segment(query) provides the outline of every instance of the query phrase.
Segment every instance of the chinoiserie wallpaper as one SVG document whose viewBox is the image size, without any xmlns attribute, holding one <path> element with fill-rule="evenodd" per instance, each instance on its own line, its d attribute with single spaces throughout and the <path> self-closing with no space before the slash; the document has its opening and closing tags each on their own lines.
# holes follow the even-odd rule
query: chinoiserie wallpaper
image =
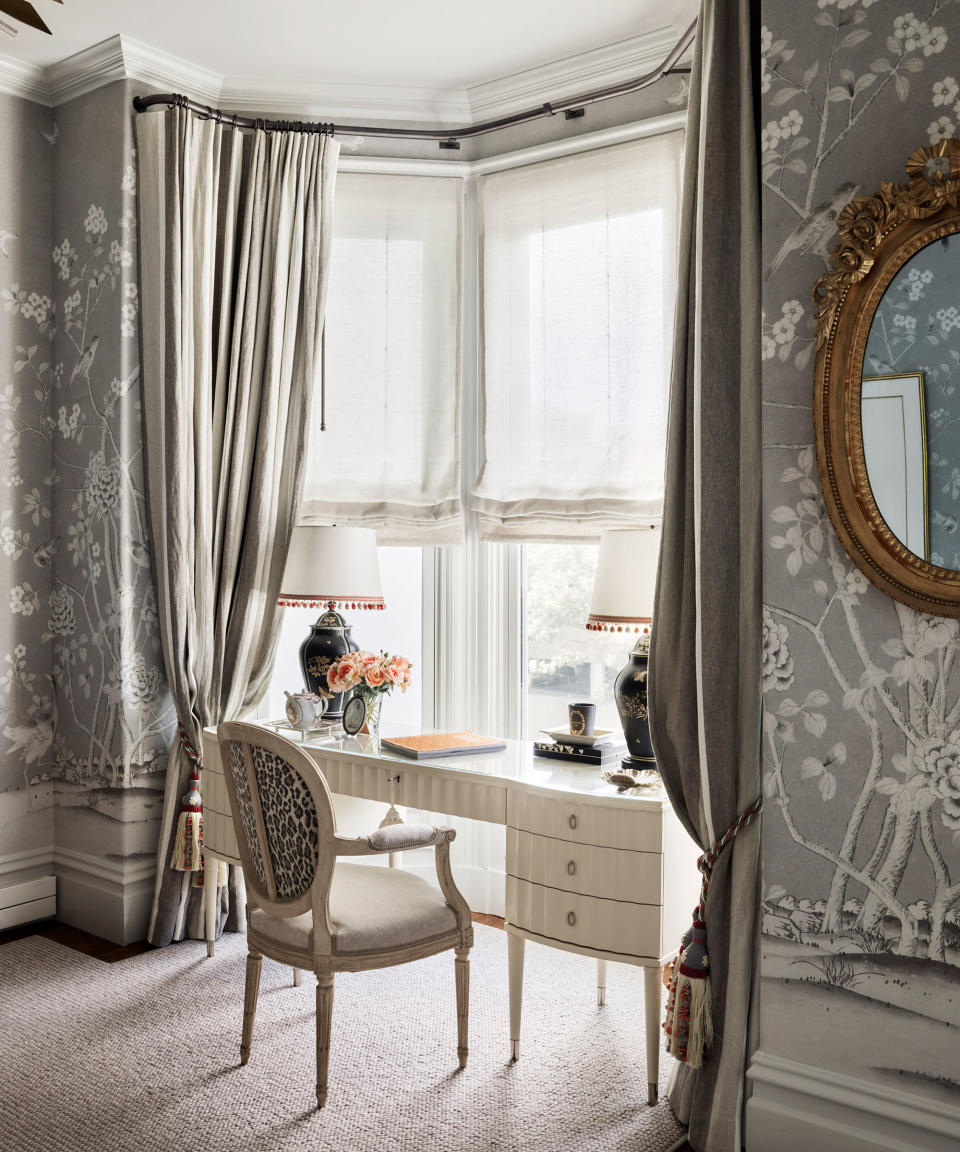
<svg viewBox="0 0 960 1152">
<path fill-rule="evenodd" d="M 811 408 L 815 344 L 811 290 L 835 241 L 836 215 L 853 195 L 870 194 L 884 181 L 904 181 L 904 160 L 918 146 L 957 132 L 960 124 L 960 4 L 947 0 L 816 0 L 763 0 L 761 89 L 764 268 L 764 783 L 761 1047 L 770 1053 L 927 1095 L 954 1098 L 960 1078 L 960 624 L 899 606 L 868 583 L 843 552 L 826 517 L 816 474 Z M 954 359 L 945 340 L 938 349 L 943 355 L 944 406 L 951 403 Z M 926 304 L 913 336 L 929 335 Z M 941 469 L 946 480 L 960 464 L 956 454 Z"/>
<path fill-rule="evenodd" d="M 0 137 L 4 142 L 5 161 L 0 167 L 0 549 L 0 857 L 16 856 L 53 845 L 52 739 L 56 720 L 56 705 L 49 646 L 42 638 L 49 625 L 46 611 L 53 570 L 51 509 L 54 466 L 50 422 L 53 385 L 51 338 L 53 323 L 50 195 L 54 122 L 49 109 L 0 94 Z"/>
<path fill-rule="evenodd" d="M 56 847 L 121 863 L 154 856 L 166 755 L 172 719 L 164 684 L 143 488 L 138 332 L 139 310 L 136 245 L 136 174 L 128 85 L 119 82 L 46 112 L 18 100 L 25 144 L 53 172 L 4 219 L 5 201 L 0 198 L 0 229 L 32 238 L 29 259 L 0 259 L 4 323 L 15 323 L 15 341 L 4 345 L 5 464 L 13 480 L 3 512 L 2 542 L 11 584 L 6 614 L 3 778 L 27 783 L 30 806 L 56 803 Z M 0 829 L 19 809 L 0 802 Z M 42 230 L 27 217 L 34 208 L 47 214 Z"/>
<path fill-rule="evenodd" d="M 878 307 L 866 346 L 865 375 L 884 376 L 915 372 L 922 373 L 927 437 L 929 560 L 941 566 L 960 570 L 960 411 L 960 289 L 954 275 L 960 266 L 960 236 L 952 235 L 921 250 L 899 270 Z M 941 90 L 959 103 L 960 89 L 953 79 Z"/>
</svg>

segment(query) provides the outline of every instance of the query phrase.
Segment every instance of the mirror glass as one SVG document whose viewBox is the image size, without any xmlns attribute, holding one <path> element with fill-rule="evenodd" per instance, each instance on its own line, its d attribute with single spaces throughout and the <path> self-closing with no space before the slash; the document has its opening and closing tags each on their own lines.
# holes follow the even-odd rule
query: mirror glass
<svg viewBox="0 0 960 1152">
<path fill-rule="evenodd" d="M 952 234 L 928 244 L 903 264 L 888 286 L 874 314 L 865 353 L 861 390 L 861 422 L 868 479 L 879 510 L 894 535 L 916 555 L 942 568 L 960 570 L 960 235 Z"/>
</svg>

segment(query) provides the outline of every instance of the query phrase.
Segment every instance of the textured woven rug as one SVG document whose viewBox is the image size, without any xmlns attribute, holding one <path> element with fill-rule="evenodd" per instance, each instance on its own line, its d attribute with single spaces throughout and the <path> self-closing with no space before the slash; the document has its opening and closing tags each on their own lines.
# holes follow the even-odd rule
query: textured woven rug
<svg viewBox="0 0 960 1152">
<path fill-rule="evenodd" d="M 666 1152 L 683 1133 L 666 1104 L 646 1106 L 642 972 L 611 964 L 606 1008 L 596 1007 L 595 964 L 586 958 L 527 944 L 522 1059 L 509 1064 L 506 933 L 478 924 L 471 966 L 470 1058 L 465 1072 L 457 1072 L 453 952 L 399 968 L 336 976 L 328 1104 L 321 1113 L 314 1106 L 314 980 L 305 974 L 301 988 L 293 988 L 290 971 L 265 959 L 250 1065 L 239 1067 L 245 939 L 228 935 L 209 961 L 202 943 L 192 941 L 109 965 L 36 936 L 0 946 L 0 1151 L 5 1152 L 232 1152 L 307 1149 L 319 1152 Z M 671 1060 L 662 1056 L 661 1096 Z"/>
</svg>

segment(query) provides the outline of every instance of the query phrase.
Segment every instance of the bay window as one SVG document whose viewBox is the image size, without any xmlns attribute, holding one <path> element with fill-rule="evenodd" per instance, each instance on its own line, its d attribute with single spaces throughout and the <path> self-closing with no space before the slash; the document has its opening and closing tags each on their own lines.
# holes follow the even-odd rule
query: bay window
<svg viewBox="0 0 960 1152">
<path fill-rule="evenodd" d="M 504 157 L 476 164 L 407 162 L 343 161 L 337 184 L 332 262 L 326 313 L 326 431 L 318 403 L 313 420 L 301 521 L 372 526 L 378 533 L 386 612 L 347 614 L 360 646 L 402 652 L 415 664 L 414 689 L 384 702 L 383 722 L 536 739 L 542 728 L 561 725 L 572 699 L 595 700 L 599 727 L 619 728 L 611 688 L 629 646 L 623 639 L 586 630 L 600 531 L 659 520 L 674 298 L 682 136 L 678 116 L 623 143 L 583 138 L 569 155 Z M 462 830 L 457 882 L 477 910 L 501 912 L 503 884 L 489 873 L 503 863 L 502 829 L 442 817 Z M 299 681 L 296 652 L 311 620 L 309 609 L 286 609 L 271 693 L 262 714 L 281 715 L 282 692 Z"/>
</svg>

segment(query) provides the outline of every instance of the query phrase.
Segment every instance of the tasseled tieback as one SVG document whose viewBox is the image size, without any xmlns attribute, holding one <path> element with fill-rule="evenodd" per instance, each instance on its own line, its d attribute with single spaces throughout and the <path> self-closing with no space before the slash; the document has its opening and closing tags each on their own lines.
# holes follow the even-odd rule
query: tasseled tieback
<svg viewBox="0 0 960 1152">
<path fill-rule="evenodd" d="M 713 1027 L 705 916 L 707 891 L 715 862 L 724 848 L 759 815 L 762 805 L 762 797 L 758 797 L 710 848 L 699 857 L 697 865 L 702 875 L 700 902 L 694 910 L 692 926 L 683 937 L 677 958 L 665 969 L 665 980 L 668 990 L 666 1017 L 663 1027 L 668 1038 L 668 1050 L 678 1061 L 699 1069 L 713 1041 Z"/>
<path fill-rule="evenodd" d="M 192 744 L 182 723 L 178 721 L 178 731 L 182 750 L 194 766 L 189 778 L 188 789 L 182 798 L 171 867 L 176 870 L 194 873 L 194 886 L 203 887 L 203 815 L 200 788 L 200 772 L 203 766 L 202 757 Z"/>
</svg>

